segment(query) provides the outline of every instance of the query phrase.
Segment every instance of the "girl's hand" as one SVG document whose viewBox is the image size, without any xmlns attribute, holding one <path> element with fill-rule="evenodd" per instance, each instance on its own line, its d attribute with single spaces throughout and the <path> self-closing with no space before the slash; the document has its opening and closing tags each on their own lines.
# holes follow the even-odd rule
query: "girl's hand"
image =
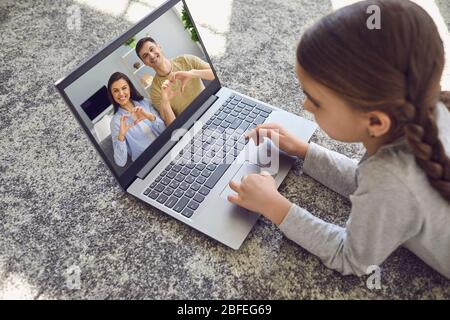
<svg viewBox="0 0 450 320">
<path fill-rule="evenodd" d="M 251 174 L 243 177 L 240 184 L 232 180 L 229 184 L 230 188 L 238 194 L 228 196 L 228 201 L 251 211 L 259 213 L 263 215 L 274 223 L 278 225 L 281 223 L 291 207 L 291 203 L 278 192 L 275 181 L 269 173 L 264 171 L 260 174 Z"/>
<path fill-rule="evenodd" d="M 156 116 L 151 113 L 145 112 L 143 108 L 139 106 L 136 106 L 133 110 L 136 116 L 136 119 L 134 123 L 136 124 L 143 120 L 147 119 L 151 121 L 155 121 L 156 120 Z"/>
<path fill-rule="evenodd" d="M 276 123 L 259 124 L 252 130 L 246 134 L 246 138 L 252 138 L 257 146 L 262 142 L 262 138 L 266 137 L 270 139 L 282 150 L 288 154 L 292 156 L 298 156 L 304 160 L 308 147 L 308 143 L 301 140 L 296 137 L 280 125 Z"/>
<path fill-rule="evenodd" d="M 119 130 L 118 139 L 119 141 L 123 141 L 125 140 L 125 136 L 128 130 L 134 126 L 134 123 L 130 124 L 128 124 L 128 120 L 129 116 L 123 115 L 122 115 L 120 119 L 120 126 Z"/>
</svg>

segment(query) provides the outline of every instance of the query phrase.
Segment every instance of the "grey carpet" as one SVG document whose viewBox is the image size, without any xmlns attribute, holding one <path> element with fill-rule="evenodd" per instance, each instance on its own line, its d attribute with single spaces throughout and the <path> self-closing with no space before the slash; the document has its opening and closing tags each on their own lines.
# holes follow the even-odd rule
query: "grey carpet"
<svg viewBox="0 0 450 320">
<path fill-rule="evenodd" d="M 366 277 L 343 276 L 325 267 L 318 259 L 284 237 L 276 227 L 263 218 L 259 221 L 239 251 L 232 250 L 122 192 L 53 87 L 53 83 L 98 49 L 99 45 L 118 35 L 130 26 L 127 22 L 81 6 L 83 23 L 82 32 L 71 31 L 66 28 L 66 11 L 72 1 L 21 1 L 0 1 L 0 62 L 0 296 L 14 289 L 26 291 L 25 297 L 47 299 L 178 298 L 248 298 L 252 299 L 391 298 L 407 299 L 450 298 L 450 283 L 405 249 L 398 249 L 382 266 L 381 290 L 369 290 L 366 285 Z M 305 26 L 332 9 L 328 0 L 311 1 L 235 0 L 225 56 L 213 60 L 223 84 L 300 115 L 310 118 L 300 107 L 300 95 L 294 75 L 294 48 Z M 282 194 L 325 220 L 344 226 L 350 208 L 349 202 L 301 173 L 299 161 L 280 188 Z M 345 145 L 331 140 L 319 131 L 313 141 L 353 157 L 362 156 L 360 145 Z M 81 272 L 81 288 L 75 289 L 67 284 L 66 272 L 70 266 L 77 266 Z"/>
</svg>

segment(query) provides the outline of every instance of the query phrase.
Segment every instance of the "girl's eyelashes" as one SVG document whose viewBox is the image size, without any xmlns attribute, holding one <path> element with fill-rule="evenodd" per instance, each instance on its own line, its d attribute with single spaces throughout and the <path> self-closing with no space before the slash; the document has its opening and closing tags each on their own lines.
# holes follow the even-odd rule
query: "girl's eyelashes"
<svg viewBox="0 0 450 320">
<path fill-rule="evenodd" d="M 302 90 L 302 91 L 306 98 L 304 101 L 304 104 L 308 99 L 314 107 L 319 108 L 320 108 L 320 104 L 314 99 L 303 89 Z"/>
</svg>

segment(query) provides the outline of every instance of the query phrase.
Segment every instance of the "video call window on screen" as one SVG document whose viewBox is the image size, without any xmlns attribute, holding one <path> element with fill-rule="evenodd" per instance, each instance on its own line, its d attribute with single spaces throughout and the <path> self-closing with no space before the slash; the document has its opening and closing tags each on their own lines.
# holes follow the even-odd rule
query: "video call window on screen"
<svg viewBox="0 0 450 320">
<path fill-rule="evenodd" d="M 166 12 L 156 20 L 128 40 L 65 89 L 66 94 L 108 158 L 118 174 L 123 173 L 171 124 L 179 116 L 183 113 L 214 78 L 213 72 L 199 43 L 191 39 L 191 34 L 185 30 L 181 17 L 182 3 Z"/>
</svg>

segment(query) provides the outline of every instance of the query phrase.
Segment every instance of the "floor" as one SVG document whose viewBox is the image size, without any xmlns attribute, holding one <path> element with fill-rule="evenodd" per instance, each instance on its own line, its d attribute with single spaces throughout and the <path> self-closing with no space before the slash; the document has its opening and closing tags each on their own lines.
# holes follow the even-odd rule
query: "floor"
<svg viewBox="0 0 450 320">
<path fill-rule="evenodd" d="M 381 289 L 369 289 L 366 277 L 344 276 L 326 268 L 318 259 L 285 238 L 277 228 L 265 219 L 260 219 L 239 251 L 230 249 L 122 192 L 55 90 L 53 83 L 68 73 L 102 45 L 120 34 L 161 1 L 153 0 L 130 1 L 120 0 L 106 2 L 95 0 L 60 1 L 38 0 L 0 1 L 1 50 L 0 60 L 0 216 L 0 298 L 49 299 L 280 299 L 450 299 L 450 283 L 405 249 L 398 249 L 382 266 Z M 201 4 L 198 0 L 191 0 L 193 15 L 200 20 L 200 28 L 222 83 L 227 86 L 310 119 L 310 115 L 299 107 L 300 95 L 294 75 L 294 49 L 299 37 L 308 25 L 334 8 L 330 0 L 217 0 Z M 299 161 L 279 189 L 284 196 L 328 221 L 344 226 L 350 207 L 349 202 L 301 173 Z M 319 130 L 313 137 L 314 142 L 356 158 L 360 157 L 363 151 L 360 145 L 345 145 L 331 140 Z M 435 0 L 436 5 L 448 30 L 450 22 L 450 9 L 448 0 Z M 67 20 L 79 8 L 81 20 L 78 27 L 69 27 Z"/>
</svg>

